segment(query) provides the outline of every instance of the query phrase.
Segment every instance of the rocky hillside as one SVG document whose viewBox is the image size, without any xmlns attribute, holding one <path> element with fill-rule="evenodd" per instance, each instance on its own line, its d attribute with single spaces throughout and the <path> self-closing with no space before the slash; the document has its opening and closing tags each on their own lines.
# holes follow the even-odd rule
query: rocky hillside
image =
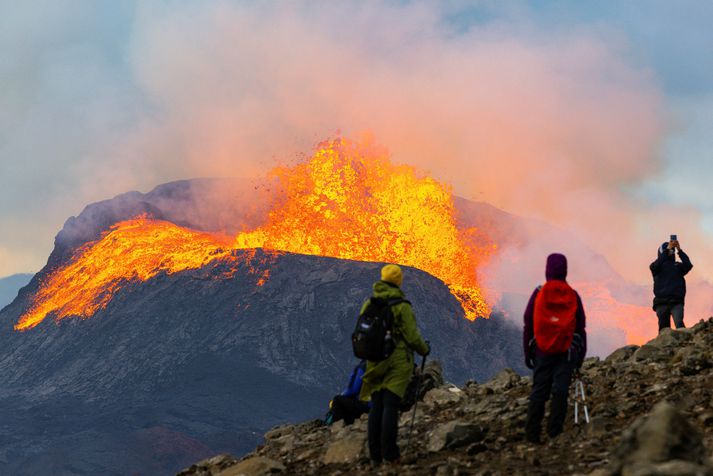
<svg viewBox="0 0 713 476">
<path fill-rule="evenodd" d="M 239 264 L 216 262 L 200 269 L 155 277 L 144 283 L 133 283 L 121 290 L 107 307 L 88 319 L 47 320 L 26 332 L 15 332 L 11 328 L 30 303 L 32 284 L 22 290 L 16 300 L 0 312 L 0 417 L 3 430 L 0 439 L 0 474 L 172 474 L 192 462 L 223 450 L 239 455 L 251 450 L 271 426 L 324 415 L 329 398 L 340 390 L 355 363 L 349 338 L 359 309 L 379 271 L 381 264 L 247 250 L 236 252 Z M 485 378 L 503 368 L 519 364 L 519 331 L 498 317 L 470 322 L 463 317 L 461 306 L 442 282 L 419 270 L 407 269 L 404 288 L 413 303 L 421 331 L 430 339 L 449 379 L 462 383 L 471 378 Z M 269 267 L 270 277 L 261 287 L 255 283 Z"/>
<path fill-rule="evenodd" d="M 181 472 L 181 476 L 223 476 L 275 474 L 298 475 L 340 475 L 363 474 L 388 475 L 535 475 L 568 474 L 606 476 L 678 476 L 713 476 L 713 317 L 688 329 L 666 332 L 641 347 L 629 346 L 619 349 L 603 360 L 592 358 L 586 360 L 582 370 L 591 420 L 589 424 L 574 425 L 571 408 L 564 434 L 539 446 L 526 443 L 522 432 L 531 380 L 507 369 L 485 383 L 469 382 L 460 387 L 447 383 L 428 392 L 417 408 L 415 427 L 410 447 L 407 443 L 411 414 L 402 414 L 400 426 L 400 443 L 402 458 L 399 464 L 370 468 L 366 451 L 366 416 L 348 428 L 340 422 L 328 428 L 317 421 L 277 427 L 265 434 L 265 443 L 239 461 L 225 454 L 201 462 Z"/>
</svg>

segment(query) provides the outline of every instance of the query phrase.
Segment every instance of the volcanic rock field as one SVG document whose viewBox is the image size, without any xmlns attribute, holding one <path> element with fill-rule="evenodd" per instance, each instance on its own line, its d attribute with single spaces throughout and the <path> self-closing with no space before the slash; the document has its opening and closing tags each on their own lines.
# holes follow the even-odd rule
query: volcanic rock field
<svg viewBox="0 0 713 476">
<path fill-rule="evenodd" d="M 531 380 L 507 369 L 483 383 L 469 382 L 462 386 L 446 383 L 429 391 L 417 407 L 414 432 L 409 446 L 408 435 L 412 413 L 401 414 L 399 434 L 402 454 L 400 463 L 370 467 L 366 445 L 366 415 L 349 427 L 340 422 L 328 427 L 316 420 L 274 428 L 265 435 L 265 442 L 240 460 L 228 455 L 218 455 L 198 463 L 181 472 L 179 476 L 219 476 L 279 474 L 300 475 L 473 475 L 485 476 L 506 475 L 673 476 L 713 476 L 713 317 L 685 330 L 669 330 L 642 346 L 628 346 L 618 349 L 605 359 L 587 358 L 582 369 L 591 421 L 586 425 L 580 408 L 580 424 L 574 425 L 571 401 L 565 431 L 555 439 L 536 445 L 525 442 L 523 429 Z"/>
</svg>

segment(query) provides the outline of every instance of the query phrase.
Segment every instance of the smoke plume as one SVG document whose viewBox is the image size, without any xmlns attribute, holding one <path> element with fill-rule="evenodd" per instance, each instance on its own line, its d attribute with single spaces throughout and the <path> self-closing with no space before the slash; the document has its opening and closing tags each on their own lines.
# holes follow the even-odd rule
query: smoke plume
<svg viewBox="0 0 713 476">
<path fill-rule="evenodd" d="M 71 193 L 57 187 L 50 224 L 54 227 L 83 204 L 134 188 L 145 189 L 169 180 L 196 176 L 255 177 L 277 163 L 298 159 L 319 141 L 339 133 L 355 138 L 368 133 L 389 148 L 395 161 L 412 164 L 453 185 L 456 195 L 490 203 L 512 213 L 546 221 L 567 232 L 558 238 L 531 236 L 528 248 L 503 249 L 503 259 L 491 264 L 492 284 L 527 293 L 537 282 L 520 283 L 521 277 L 538 275 L 547 253 L 570 247 L 570 238 L 602 254 L 610 267 L 625 278 L 643 286 L 650 280 L 648 265 L 661 241 L 676 232 L 695 263 L 690 281 L 713 280 L 713 253 L 697 210 L 647 202 L 636 190 L 660 171 L 659 150 L 667 129 L 662 96 L 652 72 L 631 60 L 625 39 L 614 31 L 593 27 L 544 31 L 517 12 L 502 11 L 482 21 L 458 22 L 464 10 L 458 2 L 255 2 L 208 1 L 204 2 L 137 2 L 127 15 L 132 25 L 118 49 L 122 68 L 107 66 L 106 49 L 88 50 L 101 58 L 74 53 L 53 78 L 59 82 L 81 80 L 86 87 L 71 89 L 92 107 L 76 110 L 72 126 L 55 120 L 53 134 L 76 129 L 97 133 L 66 137 L 51 153 L 72 162 L 53 179 L 73 184 Z M 578 248 L 569 254 L 575 276 L 580 268 L 592 273 L 591 257 Z M 638 293 L 626 299 L 647 307 Z M 91 147 L 72 147 L 91 136 Z M 704 301 L 696 312 L 711 307 Z"/>
</svg>

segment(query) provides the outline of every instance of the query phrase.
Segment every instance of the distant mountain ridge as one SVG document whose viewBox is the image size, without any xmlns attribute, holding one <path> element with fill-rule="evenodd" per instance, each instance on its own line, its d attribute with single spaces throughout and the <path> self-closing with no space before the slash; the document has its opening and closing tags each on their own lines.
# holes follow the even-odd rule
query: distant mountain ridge
<svg viewBox="0 0 713 476">
<path fill-rule="evenodd" d="M 21 288 L 29 283 L 33 276 L 33 274 L 14 274 L 0 279 L 0 309 L 1 309 L 13 301 Z"/>
</svg>

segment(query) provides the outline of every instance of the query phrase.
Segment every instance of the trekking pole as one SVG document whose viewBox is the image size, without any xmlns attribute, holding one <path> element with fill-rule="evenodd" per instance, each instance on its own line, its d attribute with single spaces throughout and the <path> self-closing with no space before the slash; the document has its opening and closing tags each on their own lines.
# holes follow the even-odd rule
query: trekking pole
<svg viewBox="0 0 713 476">
<path fill-rule="evenodd" d="M 422 363 L 421 363 L 419 379 L 416 390 L 416 396 L 413 407 L 412 418 L 408 437 L 406 446 L 410 448 L 411 436 L 413 431 L 415 420 L 417 404 L 419 399 L 421 387 L 424 377 L 424 372 L 427 355 L 422 356 Z"/>
<path fill-rule="evenodd" d="M 579 423 L 579 404 L 581 401 L 583 408 L 583 413 L 585 418 L 585 422 L 588 424 L 590 421 L 587 404 L 586 403 L 586 397 L 584 388 L 584 384 L 578 371 L 575 376 L 575 386 L 574 421 L 575 425 Z"/>
</svg>

